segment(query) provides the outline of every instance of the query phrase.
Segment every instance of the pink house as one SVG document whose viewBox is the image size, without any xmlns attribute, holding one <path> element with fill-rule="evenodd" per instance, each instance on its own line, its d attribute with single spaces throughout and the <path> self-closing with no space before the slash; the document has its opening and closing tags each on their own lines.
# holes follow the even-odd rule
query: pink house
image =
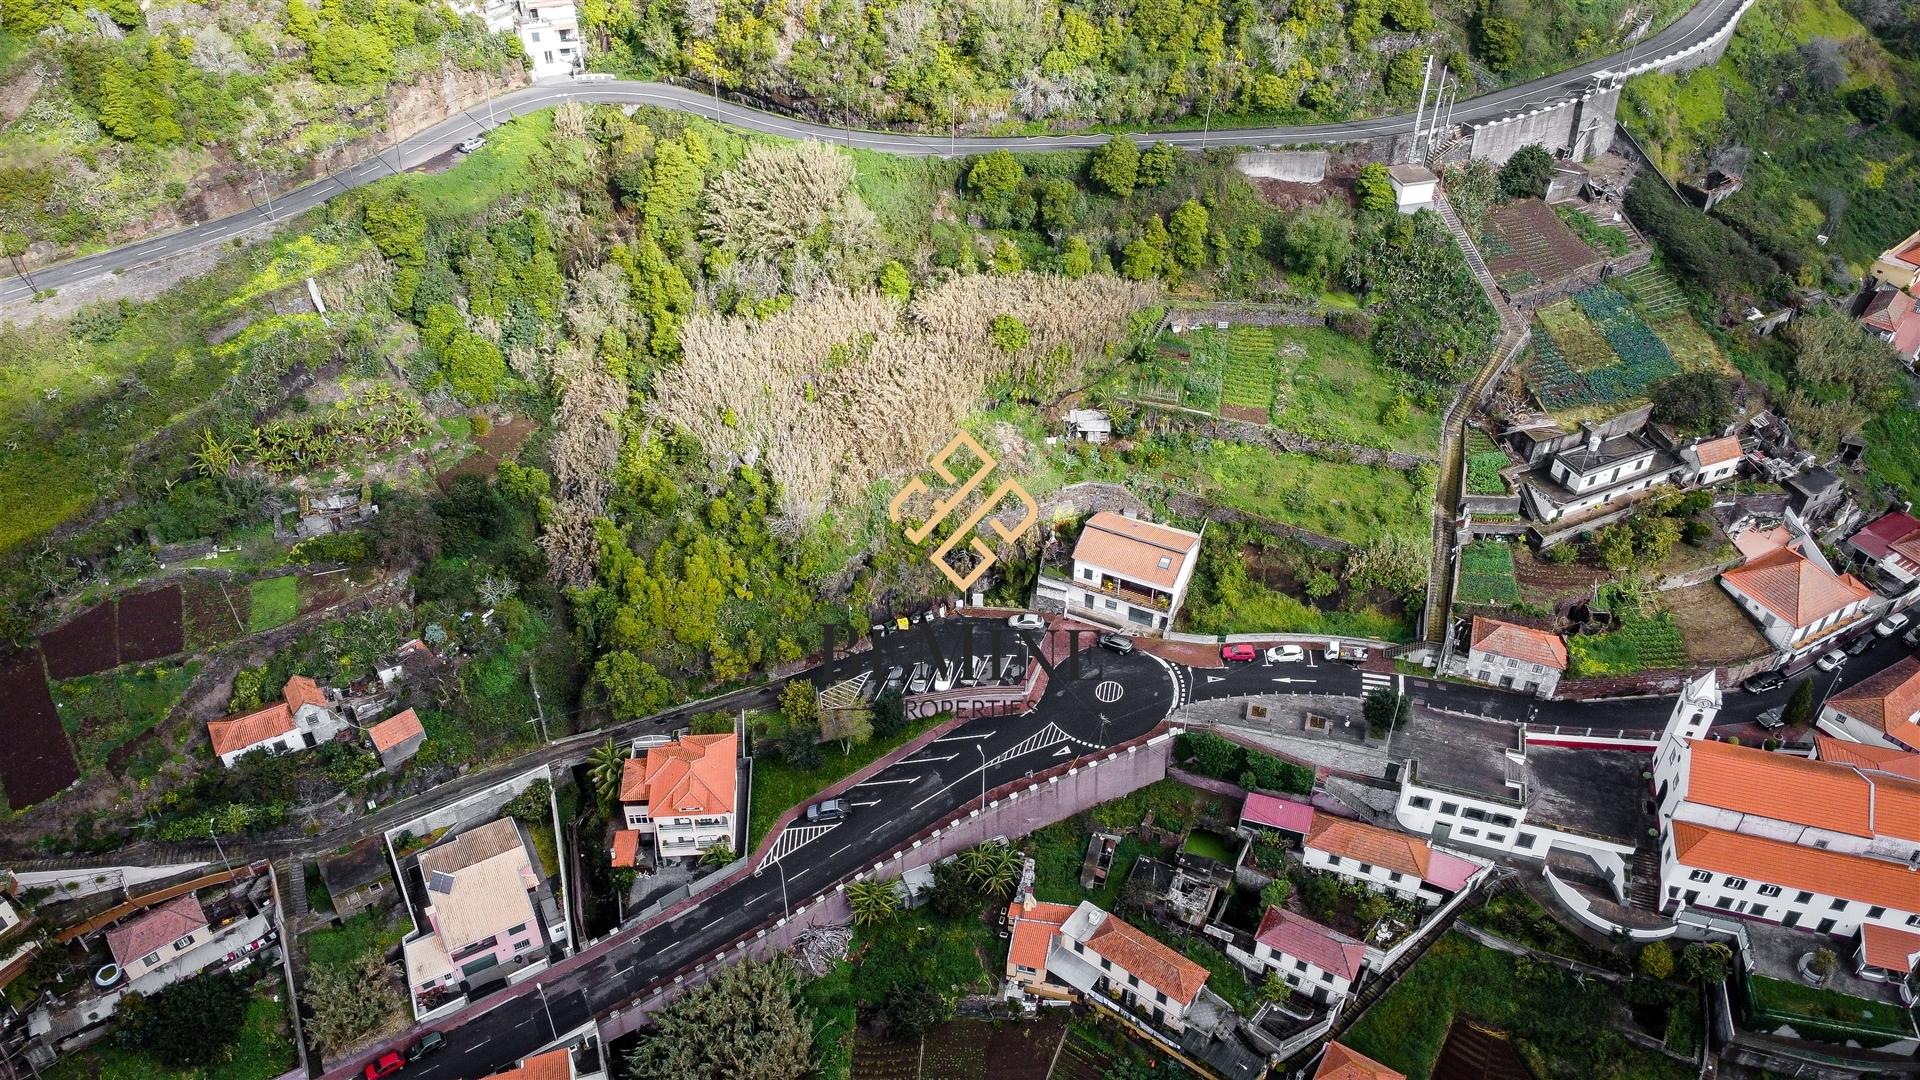
<svg viewBox="0 0 1920 1080">
<path fill-rule="evenodd" d="M 403 946 L 409 982 L 417 996 L 456 992 L 474 984 L 510 976 L 523 966 L 546 958 L 547 946 L 533 897 L 542 883 L 512 818 L 501 818 L 420 854 L 419 870 L 426 889 L 428 930 Z"/>
</svg>

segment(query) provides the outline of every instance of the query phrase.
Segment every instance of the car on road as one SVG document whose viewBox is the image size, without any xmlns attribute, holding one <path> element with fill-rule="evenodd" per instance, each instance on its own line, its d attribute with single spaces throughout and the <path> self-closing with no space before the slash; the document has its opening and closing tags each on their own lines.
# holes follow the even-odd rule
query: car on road
<svg viewBox="0 0 1920 1080">
<path fill-rule="evenodd" d="M 1028 612 L 1015 615 L 1008 619 L 1008 625 L 1016 629 L 1031 630 L 1045 629 L 1045 619 L 1040 614 Z"/>
<path fill-rule="evenodd" d="M 1359 645 L 1344 643 L 1336 639 L 1329 641 L 1325 654 L 1327 659 L 1343 661 L 1351 663 L 1358 663 L 1366 661 L 1368 654 L 1367 648 Z"/>
<path fill-rule="evenodd" d="M 1764 671 L 1755 674 L 1742 681 L 1741 686 L 1746 692 L 1756 694 L 1765 693 L 1779 688 L 1785 684 L 1785 677 L 1779 671 Z"/>
<path fill-rule="evenodd" d="M 1863 634 L 1846 644 L 1845 649 L 1848 656 L 1857 656 L 1861 655 L 1870 649 L 1875 641 L 1871 636 Z"/>
<path fill-rule="evenodd" d="M 1269 647 L 1264 653 L 1265 663 L 1272 664 L 1302 662 L 1306 659 L 1306 652 L 1301 646 L 1288 644 Z"/>
<path fill-rule="evenodd" d="M 1219 654 L 1223 661 L 1230 663 L 1249 663 L 1256 659 L 1257 653 L 1253 645 L 1244 643 L 1223 645 Z"/>
<path fill-rule="evenodd" d="M 405 1054 L 407 1062 L 415 1062 L 425 1056 L 443 1049 L 446 1045 L 446 1038 L 441 1032 L 429 1030 Z"/>
<path fill-rule="evenodd" d="M 1772 730 L 1784 726 L 1784 706 L 1775 706 L 1760 713 L 1756 718 L 1756 724 L 1763 729 Z"/>
<path fill-rule="evenodd" d="M 1100 646 L 1122 654 L 1129 654 L 1135 649 L 1133 638 L 1123 634 L 1109 632 L 1101 634 L 1098 640 Z"/>
<path fill-rule="evenodd" d="M 365 1066 L 361 1074 L 364 1080 L 378 1080 L 395 1075 L 403 1070 L 406 1064 L 406 1058 L 397 1051 L 387 1051 Z"/>
<path fill-rule="evenodd" d="M 1915 626 L 1902 635 L 1901 641 L 1911 648 L 1920 648 L 1920 626 Z"/>
<path fill-rule="evenodd" d="M 1884 638 L 1893 636 L 1907 626 L 1911 620 L 1909 615 L 1902 613 L 1893 613 L 1876 623 L 1873 630 L 1876 635 Z"/>
<path fill-rule="evenodd" d="M 1836 648 L 1821 656 L 1816 662 L 1815 667 L 1824 672 L 1832 672 L 1838 669 L 1847 659 L 1847 654 L 1842 650 Z"/>
<path fill-rule="evenodd" d="M 915 663 L 907 682 L 908 693 L 919 694 L 926 692 L 931 682 L 932 670 L 930 665 L 924 662 Z"/>
<path fill-rule="evenodd" d="M 832 822 L 844 819 L 850 813 L 850 806 L 844 798 L 827 799 L 810 805 L 804 811 L 804 820 L 810 824 Z"/>
<path fill-rule="evenodd" d="M 459 143 L 455 148 L 458 153 L 465 154 L 472 154 L 486 145 L 486 137 L 482 135 L 475 135 Z"/>
<path fill-rule="evenodd" d="M 958 677 L 959 671 L 959 665 L 957 661 L 950 659 L 943 662 L 932 677 L 931 686 L 932 690 L 937 693 L 943 693 L 952 689 Z"/>
</svg>

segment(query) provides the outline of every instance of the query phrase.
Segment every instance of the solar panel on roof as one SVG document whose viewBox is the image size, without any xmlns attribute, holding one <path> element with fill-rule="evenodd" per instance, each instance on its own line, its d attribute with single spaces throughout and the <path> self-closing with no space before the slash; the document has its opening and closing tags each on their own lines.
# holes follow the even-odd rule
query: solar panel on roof
<svg viewBox="0 0 1920 1080">
<path fill-rule="evenodd" d="M 437 870 L 431 872 L 428 887 L 430 891 L 445 894 L 450 894 L 454 886 L 454 878 L 452 874 Z"/>
</svg>

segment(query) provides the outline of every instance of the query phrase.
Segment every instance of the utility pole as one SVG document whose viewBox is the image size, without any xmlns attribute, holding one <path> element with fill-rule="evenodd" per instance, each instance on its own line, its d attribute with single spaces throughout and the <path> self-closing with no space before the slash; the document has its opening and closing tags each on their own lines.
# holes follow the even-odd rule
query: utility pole
<svg viewBox="0 0 1920 1080">
<path fill-rule="evenodd" d="M 266 201 L 268 216 L 270 221 L 277 220 L 271 197 L 271 193 L 264 180 L 264 168 L 256 157 L 255 163 L 257 176 L 261 191 Z"/>
<path fill-rule="evenodd" d="M 949 157 L 956 156 L 957 132 L 957 93 L 950 93 L 950 136 Z"/>
<path fill-rule="evenodd" d="M 1210 117 L 1213 104 L 1213 93 L 1210 87 L 1203 123 L 1203 135 L 1201 147 L 1204 152 L 1207 147 L 1210 130 Z"/>
<path fill-rule="evenodd" d="M 1423 74 L 1423 81 L 1420 99 L 1413 127 L 1412 140 L 1409 149 L 1408 163 L 1417 163 L 1419 158 L 1420 127 L 1425 114 L 1427 100 L 1432 74 L 1434 57 L 1431 53 L 1427 56 Z"/>
<path fill-rule="evenodd" d="M 541 730 L 543 744 L 550 744 L 551 740 L 545 719 L 534 667 L 530 661 L 529 668 L 529 680 L 536 706 L 537 720 Z"/>
</svg>

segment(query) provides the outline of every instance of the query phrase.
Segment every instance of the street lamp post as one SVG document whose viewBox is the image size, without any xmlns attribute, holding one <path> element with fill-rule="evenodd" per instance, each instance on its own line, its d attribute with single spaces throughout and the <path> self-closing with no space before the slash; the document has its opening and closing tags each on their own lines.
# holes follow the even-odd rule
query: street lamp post
<svg viewBox="0 0 1920 1080">
<path fill-rule="evenodd" d="M 777 860 L 774 864 L 779 873 L 781 885 L 782 903 L 782 914 L 785 915 L 791 908 L 787 890 L 787 883 L 783 864 Z M 757 878 L 763 873 L 764 868 L 754 870 L 752 876 Z"/>
<path fill-rule="evenodd" d="M 986 776 L 987 764 L 984 754 L 984 748 L 976 741 L 975 748 L 981 759 L 981 810 L 985 810 L 987 803 L 987 791 Z"/>
</svg>

